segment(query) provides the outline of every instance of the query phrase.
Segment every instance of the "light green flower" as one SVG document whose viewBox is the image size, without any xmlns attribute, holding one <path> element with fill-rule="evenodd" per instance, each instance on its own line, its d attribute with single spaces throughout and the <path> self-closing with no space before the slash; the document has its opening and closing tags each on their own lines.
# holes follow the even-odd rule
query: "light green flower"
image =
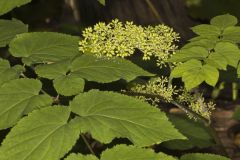
<svg viewBox="0 0 240 160">
<path fill-rule="evenodd" d="M 148 60 L 153 57 L 157 57 L 157 64 L 160 66 L 166 62 L 169 57 L 177 48 L 173 43 L 179 39 L 179 35 L 173 31 L 173 29 L 166 26 L 162 24 L 161 25 L 144 27 L 135 25 L 131 22 L 122 23 L 117 20 L 114 20 L 108 24 L 100 22 L 93 27 L 86 28 L 83 32 L 84 39 L 79 42 L 79 50 L 85 53 L 91 53 L 96 55 L 100 57 L 109 57 L 107 58 L 116 57 L 122 57 L 122 58 L 130 56 L 134 54 L 136 49 L 142 50 L 143 54 L 143 60 Z"/>
</svg>

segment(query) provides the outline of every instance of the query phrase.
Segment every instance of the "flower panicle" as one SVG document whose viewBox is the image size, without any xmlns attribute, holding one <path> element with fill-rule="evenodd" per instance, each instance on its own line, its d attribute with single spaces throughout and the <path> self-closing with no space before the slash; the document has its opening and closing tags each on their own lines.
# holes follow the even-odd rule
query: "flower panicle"
<svg viewBox="0 0 240 160">
<path fill-rule="evenodd" d="M 119 57 L 123 58 L 128 57 L 134 54 L 136 49 L 139 49 L 143 54 L 143 60 L 148 60 L 154 57 L 157 59 L 157 63 L 160 67 L 163 64 L 165 64 L 170 55 L 177 49 L 177 46 L 173 43 L 179 40 L 179 35 L 173 31 L 173 29 L 169 27 L 162 24 L 155 26 L 147 26 L 149 27 L 138 26 L 130 22 L 123 23 L 116 19 L 107 24 L 102 22 L 97 24 L 93 27 L 86 28 L 83 32 L 84 39 L 79 42 L 79 50 L 84 53 L 89 52 L 99 57 L 106 57 L 110 58 L 115 57 Z"/>
</svg>

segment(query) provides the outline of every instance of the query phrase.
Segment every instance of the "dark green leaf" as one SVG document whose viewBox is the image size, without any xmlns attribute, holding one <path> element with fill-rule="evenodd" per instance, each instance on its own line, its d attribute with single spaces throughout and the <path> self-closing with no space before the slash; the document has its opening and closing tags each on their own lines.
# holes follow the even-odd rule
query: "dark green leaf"
<svg viewBox="0 0 240 160">
<path fill-rule="evenodd" d="M 122 79 L 129 81 L 133 80 L 134 79 L 139 76 L 152 76 L 154 75 L 150 73 L 146 71 L 145 71 L 136 65 L 129 61 L 121 58 L 110 59 L 100 58 L 95 57 L 95 56 L 84 54 L 73 61 L 71 65 L 71 74 L 76 75 L 85 79 L 89 81 L 93 81 L 102 83 L 106 83 Z"/>
<path fill-rule="evenodd" d="M 52 32 L 34 32 L 32 33 L 26 33 L 18 35 L 18 36 L 11 41 L 10 46 L 10 51 L 13 56 L 18 57 L 23 57 L 23 62 L 28 65 L 32 63 L 51 63 L 67 59 L 73 57 L 78 54 L 80 54 L 78 50 L 78 45 L 79 37 L 58 33 Z"/>
<path fill-rule="evenodd" d="M 4 47 L 9 44 L 10 41 L 18 34 L 23 33 L 28 31 L 28 26 L 24 24 L 20 21 L 15 19 L 11 20 L 0 20 L 0 47 Z M 1 4 L 0 6 L 1 9 Z M 1 3 L 1 0 L 0 2 Z"/>
<path fill-rule="evenodd" d="M 14 125 L 23 115 L 36 108 L 39 108 L 51 104 L 51 101 L 49 101 L 49 98 L 45 98 L 39 95 L 39 94 L 41 87 L 41 82 L 37 80 L 31 79 L 15 79 L 17 80 L 12 80 L 7 83 L 4 83 L 0 88 L 0 129 L 3 129 L 8 128 Z"/>
<path fill-rule="evenodd" d="M 172 125 L 168 120 L 164 113 L 150 105 L 149 104 L 135 98 L 120 94 L 111 92 L 104 92 L 93 90 L 86 93 L 78 94 L 70 104 L 72 111 L 81 117 L 78 117 L 79 128 L 83 132 L 90 132 L 94 138 L 104 143 L 109 143 L 113 138 L 120 137 L 127 138 L 131 141 L 138 146 L 147 146 L 169 140 L 174 139 L 184 139 L 185 137 L 180 134 Z"/>
<path fill-rule="evenodd" d="M 220 28 L 212 25 L 204 24 L 200 24 L 202 25 L 198 25 L 194 27 L 192 27 L 192 31 L 198 35 L 203 36 L 211 36 L 218 37 L 221 33 L 221 32 Z"/>
<path fill-rule="evenodd" d="M 220 15 L 215 17 L 211 19 L 210 24 L 213 25 L 214 25 L 222 29 L 224 29 L 228 27 L 236 25 L 238 22 L 237 18 L 236 17 L 229 14 L 223 14 L 225 15 Z"/>
<path fill-rule="evenodd" d="M 71 120 L 68 124 L 68 120 L 70 115 L 70 111 L 67 107 L 57 106 L 59 107 L 53 106 L 55 107 L 49 107 L 39 110 L 37 110 L 30 114 L 26 117 L 20 120 L 18 124 L 12 129 L 3 142 L 0 148 L 0 160 L 37 160 L 41 159 L 46 160 L 58 160 L 64 156 L 72 147 L 75 143 L 80 133 L 79 130 L 74 127 L 75 123 Z"/>
<path fill-rule="evenodd" d="M 184 155 L 179 159 L 181 160 L 230 160 L 230 159 L 219 155 L 209 154 L 195 153 L 191 153 L 193 154 L 188 154 Z"/>
<path fill-rule="evenodd" d="M 30 0 L 0 0 L 0 15 L 2 15 L 8 12 L 13 9 L 13 8 L 18 7 L 20 6 L 28 3 L 32 1 Z"/>
<path fill-rule="evenodd" d="M 208 52 L 205 48 L 197 46 L 194 46 L 190 48 L 185 48 L 178 51 L 168 60 L 171 62 L 183 62 L 193 59 L 203 60 L 204 59 L 208 56 Z"/>
</svg>

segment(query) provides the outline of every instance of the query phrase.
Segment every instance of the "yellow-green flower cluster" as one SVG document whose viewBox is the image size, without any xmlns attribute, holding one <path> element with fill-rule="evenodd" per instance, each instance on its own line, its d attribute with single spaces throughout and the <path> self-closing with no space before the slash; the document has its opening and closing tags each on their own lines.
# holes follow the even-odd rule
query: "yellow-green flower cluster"
<svg viewBox="0 0 240 160">
<path fill-rule="evenodd" d="M 131 22 L 122 23 L 117 20 L 114 20 L 108 24 L 106 24 L 101 22 L 92 27 L 87 28 L 83 31 L 83 35 L 84 39 L 79 42 L 79 50 L 85 53 L 92 53 L 100 57 L 109 57 L 107 58 L 116 57 L 123 57 L 121 58 L 127 57 L 133 55 L 136 49 L 142 50 L 143 54 L 143 60 L 148 60 L 152 57 L 156 57 L 159 65 L 164 64 L 169 57 L 171 53 L 175 51 L 177 47 L 173 43 L 179 39 L 178 34 L 173 31 L 173 29 L 168 27 L 164 25 L 151 26 L 145 27 L 135 25 Z"/>
<path fill-rule="evenodd" d="M 136 96 L 140 99 L 151 103 L 152 105 L 157 106 L 161 101 L 168 102 L 175 101 L 187 107 L 192 111 L 198 114 L 207 119 L 210 119 L 211 113 L 215 108 L 215 104 L 212 102 L 206 102 L 203 96 L 201 95 L 196 95 L 189 92 L 182 88 L 178 88 L 172 85 L 169 85 L 168 82 L 169 82 L 168 78 L 164 77 L 160 77 L 152 79 L 145 84 L 136 84 L 132 87 L 129 90 L 135 93 L 142 93 L 146 95 Z M 191 118 L 195 119 L 197 118 L 186 110 L 183 110 L 188 114 L 189 118 Z"/>
<path fill-rule="evenodd" d="M 207 119 L 210 119 L 211 114 L 214 109 L 215 109 L 215 105 L 214 103 L 210 101 L 211 102 L 206 102 L 203 96 L 201 95 L 194 95 L 189 92 L 185 90 L 184 89 L 182 93 L 178 95 L 178 101 L 183 104 L 188 106 L 192 111 L 202 116 Z M 191 116 L 193 115 L 188 114 L 190 118 L 195 118 Z"/>
<path fill-rule="evenodd" d="M 168 86 L 168 79 L 165 77 L 160 77 L 152 79 L 145 84 L 141 85 L 142 84 L 136 84 L 133 88 L 132 86 L 131 91 L 139 93 L 144 93 L 154 95 L 160 96 L 158 97 L 153 97 L 155 98 L 147 97 L 138 97 L 141 99 L 145 99 L 143 100 L 150 101 L 153 105 L 157 105 L 159 102 L 165 100 L 163 101 L 169 102 L 173 99 L 173 95 L 177 94 L 176 89 L 173 85 Z M 163 99 L 160 99 L 161 98 Z"/>
</svg>

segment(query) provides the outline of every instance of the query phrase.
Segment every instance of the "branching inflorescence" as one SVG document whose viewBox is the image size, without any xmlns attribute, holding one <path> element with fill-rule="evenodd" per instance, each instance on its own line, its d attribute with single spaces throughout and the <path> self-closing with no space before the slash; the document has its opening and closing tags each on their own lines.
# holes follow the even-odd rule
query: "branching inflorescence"
<svg viewBox="0 0 240 160">
<path fill-rule="evenodd" d="M 161 67 L 167 63 L 169 58 L 173 55 L 177 48 L 177 46 L 173 43 L 179 40 L 179 35 L 173 31 L 173 29 L 169 27 L 162 24 L 161 25 L 144 27 L 135 25 L 131 22 L 127 22 L 124 24 L 118 20 L 114 20 L 108 24 L 100 22 L 93 27 L 86 28 L 83 32 L 84 39 L 79 42 L 80 45 L 79 50 L 85 53 L 91 53 L 99 57 L 105 57 L 110 58 L 119 57 L 124 58 L 130 56 L 134 54 L 136 49 L 138 49 L 143 52 L 143 60 L 148 60 L 152 58 L 157 58 L 157 65 Z M 146 97 L 142 95 L 137 97 L 141 99 L 149 102 L 153 105 L 158 105 L 159 102 L 162 101 L 169 103 L 174 100 L 183 105 L 187 105 L 189 109 L 207 119 L 210 119 L 211 112 L 214 108 L 214 104 L 212 102 L 206 103 L 202 96 L 194 96 L 189 92 L 184 89 L 179 89 L 171 84 L 169 86 L 169 79 L 165 77 L 160 77 L 152 79 L 145 84 L 137 84 L 130 88 L 130 91 L 138 93 L 156 95 L 156 97 Z M 185 109 L 190 118 L 195 118 L 192 114 L 188 113 Z"/>
<path fill-rule="evenodd" d="M 141 95 L 142 96 L 136 96 L 140 99 L 149 102 L 153 105 L 157 105 L 162 101 L 169 103 L 171 103 L 171 101 L 175 101 L 182 105 L 188 106 L 192 111 L 196 113 L 209 120 L 211 115 L 211 113 L 214 109 L 216 105 L 212 102 L 205 102 L 204 96 L 200 95 L 195 95 L 191 93 L 183 88 L 180 88 L 180 89 L 173 85 L 168 85 L 169 80 L 165 77 L 159 77 L 157 78 L 152 79 L 145 84 L 137 84 L 130 88 L 131 93 L 132 92 L 146 94 L 150 94 L 154 96 L 149 97 Z M 195 119 L 197 118 L 186 110 L 184 110 L 188 115 L 191 118 Z"/>
<path fill-rule="evenodd" d="M 150 26 L 146 27 L 138 26 L 130 22 L 122 23 L 117 20 L 113 20 L 111 23 L 107 24 L 101 22 L 97 24 L 93 27 L 88 28 L 83 31 L 83 35 L 84 39 L 79 43 L 80 45 L 79 50 L 85 53 L 89 52 L 101 57 L 122 57 L 122 58 L 130 56 L 134 54 L 136 49 L 138 49 L 143 52 L 143 60 L 148 60 L 152 57 L 156 57 L 158 66 L 160 66 L 166 63 L 166 61 L 169 57 L 178 47 L 173 42 L 178 41 L 179 35 L 173 31 L 173 29 L 169 27 L 164 25 Z"/>
</svg>

